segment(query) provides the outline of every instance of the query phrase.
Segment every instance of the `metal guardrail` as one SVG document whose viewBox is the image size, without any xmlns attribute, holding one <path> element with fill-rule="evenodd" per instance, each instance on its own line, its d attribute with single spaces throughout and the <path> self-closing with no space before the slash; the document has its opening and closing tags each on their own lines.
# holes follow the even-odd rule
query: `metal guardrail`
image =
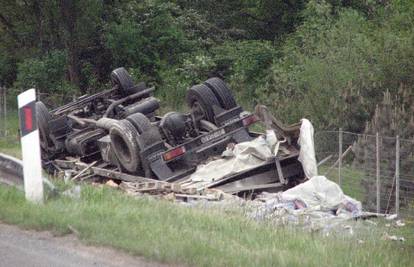
<svg viewBox="0 0 414 267">
<path fill-rule="evenodd" d="M 21 189 L 23 189 L 23 165 L 22 161 L 18 159 L 2 153 L 0 153 L 0 183 L 3 183 L 9 185 L 15 186 Z"/>
</svg>

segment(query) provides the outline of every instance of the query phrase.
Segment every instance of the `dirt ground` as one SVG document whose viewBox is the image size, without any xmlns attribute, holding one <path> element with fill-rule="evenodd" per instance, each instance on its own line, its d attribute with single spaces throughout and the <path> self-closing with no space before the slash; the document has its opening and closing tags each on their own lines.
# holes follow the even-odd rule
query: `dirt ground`
<svg viewBox="0 0 414 267">
<path fill-rule="evenodd" d="M 140 257 L 134 257 L 124 253 L 108 248 L 86 246 L 79 241 L 74 235 L 69 235 L 62 237 L 56 237 L 48 232 L 39 232 L 22 230 L 17 227 L 0 223 L 0 266 L 32 267 L 43 266 L 60 266 L 64 267 L 75 266 L 91 267 L 102 266 L 135 266 L 154 267 L 171 266 L 147 261 Z"/>
</svg>

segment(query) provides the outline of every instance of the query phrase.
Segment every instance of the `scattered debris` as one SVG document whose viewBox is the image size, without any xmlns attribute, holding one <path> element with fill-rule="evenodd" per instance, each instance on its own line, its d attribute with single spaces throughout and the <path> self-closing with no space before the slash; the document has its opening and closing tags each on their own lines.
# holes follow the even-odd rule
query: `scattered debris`
<svg viewBox="0 0 414 267">
<path fill-rule="evenodd" d="M 75 235 L 79 237 L 80 237 L 80 235 L 79 231 L 74 228 L 73 226 L 69 225 L 67 225 L 68 229 Z"/>
<path fill-rule="evenodd" d="M 118 188 L 119 185 L 112 180 L 109 180 L 104 184 L 110 187 L 117 188 Z"/>
<path fill-rule="evenodd" d="M 395 223 L 397 227 L 402 227 L 406 225 L 402 220 L 397 220 Z"/>
<path fill-rule="evenodd" d="M 85 168 L 80 171 L 77 175 L 72 178 L 71 177 L 71 181 L 73 181 L 81 177 L 91 168 L 95 165 L 96 165 L 97 161 L 94 161 Z"/>
<path fill-rule="evenodd" d="M 80 199 L 81 195 L 81 187 L 80 185 L 76 185 L 72 187 L 63 192 L 62 193 L 63 196 L 66 196 L 70 198 L 76 199 Z"/>
<path fill-rule="evenodd" d="M 129 195 L 138 196 L 145 194 L 151 195 L 160 196 L 168 200 L 180 201 L 184 201 L 186 202 L 195 200 L 199 200 L 218 201 L 222 199 L 225 193 L 220 190 L 214 189 L 205 189 L 201 191 L 195 188 L 191 187 L 184 187 L 176 183 L 172 183 L 155 181 L 153 182 L 122 182 L 119 187 Z"/>
<path fill-rule="evenodd" d="M 336 224 L 339 222 L 344 222 L 350 219 L 359 217 L 362 213 L 361 203 L 345 195 L 338 185 L 323 176 L 316 176 L 299 185 L 284 192 L 278 193 L 264 193 L 256 199 L 264 204 L 249 215 L 256 220 L 265 220 L 271 219 L 277 223 L 286 224 L 300 224 L 315 229 L 324 228 L 332 224 Z M 348 231 L 352 232 L 352 229 Z"/>
<path fill-rule="evenodd" d="M 405 242 L 405 238 L 403 237 L 399 237 L 395 235 L 390 235 L 387 233 L 385 231 L 382 237 L 383 240 L 389 240 L 396 241 Z"/>
<path fill-rule="evenodd" d="M 366 222 L 375 226 L 377 226 L 377 223 L 371 220 L 365 220 Z M 387 225 L 386 224 L 386 226 L 387 226 Z"/>
<path fill-rule="evenodd" d="M 394 220 L 399 216 L 396 214 L 390 214 L 392 215 L 387 215 L 385 218 L 385 219 L 391 221 L 389 220 Z"/>
<path fill-rule="evenodd" d="M 191 206 L 195 203 L 203 205 L 236 205 L 245 207 L 247 216 L 255 220 L 268 220 L 276 224 L 299 225 L 312 230 L 321 230 L 328 235 L 333 228 L 354 235 L 355 227 L 349 223 L 351 219 L 364 219 L 370 224 L 376 224 L 366 219 L 386 215 L 363 212 L 360 202 L 345 195 L 337 184 L 318 174 L 314 145 L 314 128 L 308 119 L 302 119 L 300 123 L 285 126 L 262 105 L 257 106 L 254 114 L 244 111 L 235 101 L 230 90 L 222 80 L 213 78 L 191 88 L 187 91 L 187 101 L 190 109 L 189 113 L 170 112 L 158 117 L 155 112 L 160 108 L 159 100 L 151 96 L 155 88 L 148 88 L 142 83 L 136 85 L 124 67 L 111 72 L 113 88 L 96 94 L 83 97 L 50 111 L 39 101 L 36 106 L 43 151 L 43 164 L 47 170 L 52 171 L 67 182 L 77 183 L 86 181 L 98 186 L 107 186 L 122 190 L 132 196 L 150 195 Z M 81 187 L 76 185 L 61 194 L 78 200 L 81 195 Z M 266 132 L 261 134 L 250 131 L 248 127 L 259 120 L 266 126 Z M 404 238 L 384 234 L 384 239 L 400 240 Z M 344 158 L 353 146 L 349 146 L 339 158 Z M 400 228 L 406 224 L 399 220 L 394 224 Z M 398 215 L 385 216 L 387 220 L 395 220 Z M 328 174 L 338 163 L 339 159 L 327 172 Z M 321 161 L 328 160 L 332 155 Z"/>
</svg>

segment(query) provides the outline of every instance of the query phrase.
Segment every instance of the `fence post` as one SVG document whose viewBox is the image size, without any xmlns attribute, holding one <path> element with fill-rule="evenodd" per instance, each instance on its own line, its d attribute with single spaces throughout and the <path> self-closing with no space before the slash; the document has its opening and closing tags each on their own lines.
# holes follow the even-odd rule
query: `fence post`
<svg viewBox="0 0 414 267">
<path fill-rule="evenodd" d="M 395 179 L 395 203 L 395 211 L 398 216 L 399 214 L 399 207 L 400 202 L 399 198 L 400 190 L 400 139 L 398 135 L 396 137 L 396 152 Z"/>
<path fill-rule="evenodd" d="M 6 88 L 3 87 L 3 92 L 4 110 L 3 114 L 4 116 L 4 135 L 6 136 L 8 135 L 7 120 L 7 99 Z"/>
<path fill-rule="evenodd" d="M 377 213 L 380 213 L 380 153 L 379 134 L 377 131 L 376 136 L 376 203 Z"/>
<path fill-rule="evenodd" d="M 7 105 L 6 94 L 6 90 L 5 88 L 0 86 L 0 121 L 2 121 L 0 129 L 0 135 L 4 136 L 4 138 L 7 134 Z"/>
<path fill-rule="evenodd" d="M 338 160 L 338 182 L 340 186 L 342 185 L 341 172 L 342 165 L 343 141 L 343 131 L 341 127 L 339 130 L 339 147 L 338 151 L 339 156 Z"/>
<path fill-rule="evenodd" d="M 4 133 L 3 129 L 4 127 L 3 116 L 3 107 L 4 103 L 3 98 L 3 89 L 0 85 L 0 137 L 3 136 L 3 131 Z"/>
</svg>

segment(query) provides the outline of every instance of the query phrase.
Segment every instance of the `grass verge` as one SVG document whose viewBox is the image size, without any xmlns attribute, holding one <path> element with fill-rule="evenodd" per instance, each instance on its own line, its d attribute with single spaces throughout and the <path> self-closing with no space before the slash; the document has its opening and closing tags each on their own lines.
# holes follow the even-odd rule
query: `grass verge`
<svg viewBox="0 0 414 267">
<path fill-rule="evenodd" d="M 157 261 L 195 266 L 406 266 L 411 265 L 414 259 L 412 245 L 381 240 L 381 229 L 369 231 L 353 237 L 339 236 L 323 236 L 317 233 L 308 233 L 297 228 L 277 227 L 250 221 L 238 214 L 219 211 L 193 209 L 177 205 L 169 202 L 143 198 L 139 199 L 132 198 L 112 189 L 87 186 L 82 187 L 81 198 L 77 200 L 63 197 L 48 200 L 44 205 L 35 205 L 26 202 L 22 193 L 12 188 L 0 186 L 0 220 L 7 223 L 16 224 L 22 227 L 39 230 L 48 230 L 58 234 L 66 234 L 71 232 L 70 227 L 76 229 L 81 240 L 89 244 L 108 246 L 116 248 Z M 365 243 L 360 243 L 358 239 L 363 239 Z"/>
<path fill-rule="evenodd" d="M 8 114 L 6 124 L 7 130 L 7 134 L 6 136 L 2 136 L 0 132 L 0 152 L 3 153 L 14 156 L 14 157 L 21 158 L 20 145 L 18 135 L 18 128 L 19 130 L 18 122 L 19 124 L 18 118 L 17 111 L 9 111 Z M 0 118 L 0 123 L 5 123 L 1 120 Z M 0 129 L 3 130 L 3 125 Z"/>
</svg>

